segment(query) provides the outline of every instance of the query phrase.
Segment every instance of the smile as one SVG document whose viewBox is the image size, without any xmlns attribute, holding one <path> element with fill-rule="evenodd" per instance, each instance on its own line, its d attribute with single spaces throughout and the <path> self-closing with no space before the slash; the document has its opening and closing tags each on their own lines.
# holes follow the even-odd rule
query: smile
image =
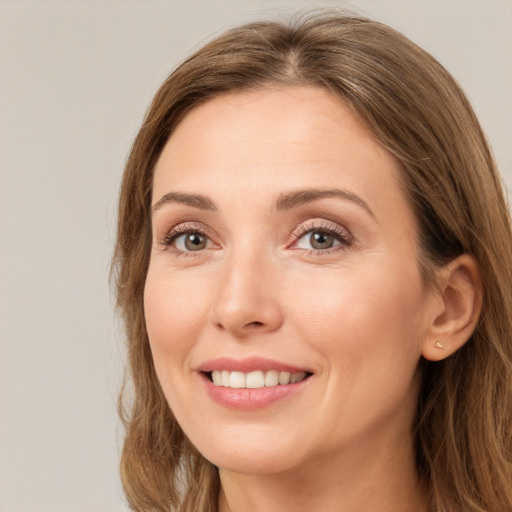
<svg viewBox="0 0 512 512">
<path fill-rule="evenodd" d="M 206 361 L 196 368 L 196 372 L 207 394 L 213 401 L 226 408 L 239 411 L 252 411 L 264 409 L 272 404 L 292 397 L 302 393 L 308 388 L 314 374 L 311 368 L 296 365 L 281 361 L 256 356 L 246 357 L 241 359 L 225 356 Z"/>
<path fill-rule="evenodd" d="M 216 370 L 210 373 L 210 377 L 215 386 L 239 389 L 255 389 L 267 387 L 272 387 L 298 383 L 308 377 L 308 373 L 303 371 L 294 373 L 285 371 L 267 370 L 268 371 L 260 370 L 252 371 L 247 373 L 240 371 Z"/>
</svg>

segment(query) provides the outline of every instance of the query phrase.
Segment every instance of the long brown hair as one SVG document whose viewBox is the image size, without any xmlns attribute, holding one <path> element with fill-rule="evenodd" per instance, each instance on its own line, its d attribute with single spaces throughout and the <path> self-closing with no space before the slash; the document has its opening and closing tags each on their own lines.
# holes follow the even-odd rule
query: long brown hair
<svg viewBox="0 0 512 512">
<path fill-rule="evenodd" d="M 220 94 L 277 85 L 311 85 L 326 88 L 343 99 L 383 146 L 400 162 L 404 187 L 415 212 L 419 228 L 420 264 L 427 284 L 436 267 L 463 253 L 471 254 L 479 264 L 484 289 L 483 312 L 478 327 L 464 347 L 443 362 L 424 362 L 424 384 L 419 398 L 416 437 L 418 471 L 430 493 L 432 510 L 448 512 L 511 512 L 512 501 L 512 239 L 510 219 L 498 172 L 484 135 L 472 109 L 457 83 L 434 58 L 393 29 L 377 22 L 342 12 L 309 16 L 293 23 L 261 22 L 230 30 L 195 53 L 172 73 L 157 92 L 134 143 L 125 170 L 120 194 L 117 244 L 114 258 L 118 303 L 125 321 L 129 359 L 130 390 L 124 390 L 121 413 L 126 429 L 121 465 L 123 485 L 130 505 L 137 511 L 216 511 L 219 486 L 218 470 L 195 450 L 173 417 L 156 377 L 144 321 L 143 292 L 151 245 L 150 218 L 153 168 L 176 124 L 194 107 Z"/>
</svg>

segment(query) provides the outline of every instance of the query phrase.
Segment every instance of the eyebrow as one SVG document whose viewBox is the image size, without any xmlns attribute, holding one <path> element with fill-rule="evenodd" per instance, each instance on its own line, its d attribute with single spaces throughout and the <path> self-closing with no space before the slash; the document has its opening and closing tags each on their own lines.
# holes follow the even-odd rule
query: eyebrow
<svg viewBox="0 0 512 512">
<path fill-rule="evenodd" d="M 173 203 L 183 204 L 186 205 L 203 210 L 210 211 L 217 211 L 217 209 L 213 202 L 207 197 L 202 195 L 177 192 L 170 192 L 161 197 L 161 198 L 156 204 L 152 206 L 152 213 L 166 204 Z"/>
<path fill-rule="evenodd" d="M 374 218 L 376 217 L 366 202 L 358 196 L 348 191 L 340 189 L 305 189 L 286 193 L 280 194 L 275 204 L 275 210 L 278 211 L 288 210 L 314 201 L 326 198 L 341 198 L 353 202 L 362 207 Z M 182 204 L 207 211 L 217 212 L 218 210 L 213 201 L 206 196 L 198 194 L 193 194 L 178 192 L 169 192 L 161 197 L 161 198 L 152 208 L 153 213 L 165 204 L 174 203 Z"/>
<path fill-rule="evenodd" d="M 281 194 L 277 199 L 275 207 L 277 211 L 288 210 L 307 203 L 326 198 L 341 198 L 353 202 L 362 207 L 375 219 L 375 215 L 366 202 L 358 196 L 348 191 L 340 189 L 305 189 Z"/>
</svg>

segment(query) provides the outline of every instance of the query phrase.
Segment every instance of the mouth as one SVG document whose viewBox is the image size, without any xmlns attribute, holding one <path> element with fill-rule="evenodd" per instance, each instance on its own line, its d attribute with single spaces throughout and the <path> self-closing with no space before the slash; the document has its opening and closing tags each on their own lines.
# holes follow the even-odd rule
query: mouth
<svg viewBox="0 0 512 512">
<path fill-rule="evenodd" d="M 250 411 L 263 410 L 275 403 L 300 395 L 309 387 L 309 383 L 314 373 L 308 368 L 293 365 L 286 362 L 255 356 L 240 358 L 225 356 L 204 362 L 196 369 L 197 373 L 204 385 L 205 392 L 213 401 L 226 408 L 238 411 Z"/>
<path fill-rule="evenodd" d="M 257 370 L 249 372 L 222 370 L 216 370 L 208 372 L 202 372 L 215 386 L 236 389 L 257 389 L 284 386 L 291 384 L 296 384 L 305 380 L 312 375 L 310 372 L 303 371 L 297 372 L 292 372 L 272 370 Z"/>
</svg>

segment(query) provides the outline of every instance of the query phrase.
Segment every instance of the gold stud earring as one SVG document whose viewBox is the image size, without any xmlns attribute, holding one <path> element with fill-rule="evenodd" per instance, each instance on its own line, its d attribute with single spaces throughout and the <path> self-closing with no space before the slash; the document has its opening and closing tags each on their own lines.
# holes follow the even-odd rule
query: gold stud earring
<svg viewBox="0 0 512 512">
<path fill-rule="evenodd" d="M 437 341 L 435 345 L 435 347 L 440 349 L 442 350 L 446 349 L 445 348 L 444 344 L 439 341 Z"/>
</svg>

